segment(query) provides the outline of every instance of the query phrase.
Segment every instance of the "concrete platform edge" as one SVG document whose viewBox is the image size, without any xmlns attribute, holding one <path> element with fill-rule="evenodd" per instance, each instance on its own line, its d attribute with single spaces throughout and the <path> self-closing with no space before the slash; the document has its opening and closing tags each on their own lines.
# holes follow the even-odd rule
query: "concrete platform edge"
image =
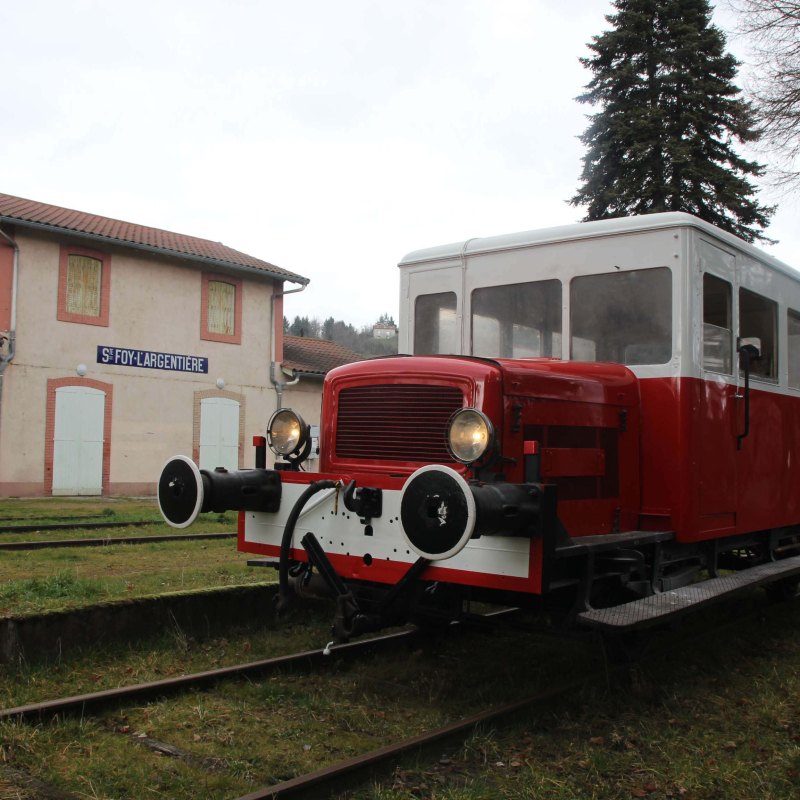
<svg viewBox="0 0 800 800">
<path fill-rule="evenodd" d="M 122 642 L 131 644 L 170 632 L 178 636 L 205 638 L 235 626 L 268 620 L 273 612 L 272 599 L 277 593 L 277 583 L 259 583 L 255 584 L 171 593 L 28 615 L 10 615 L 0 618 L 0 663 L 14 669 L 37 662 L 55 662 L 84 650 L 95 649 Z"/>
</svg>

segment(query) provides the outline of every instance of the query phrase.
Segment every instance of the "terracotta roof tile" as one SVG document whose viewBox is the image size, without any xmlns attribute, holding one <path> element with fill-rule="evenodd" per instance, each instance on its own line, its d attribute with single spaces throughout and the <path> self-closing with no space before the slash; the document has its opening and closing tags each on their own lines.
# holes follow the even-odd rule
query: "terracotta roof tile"
<svg viewBox="0 0 800 800">
<path fill-rule="evenodd" d="M 0 193 L 0 220 L 24 226 L 46 227 L 98 239 L 105 239 L 123 245 L 152 249 L 233 268 L 243 268 L 261 271 L 273 277 L 299 283 L 309 283 L 306 278 L 216 242 L 140 225 L 37 202 Z"/>
<path fill-rule="evenodd" d="M 329 370 L 342 365 L 364 360 L 364 357 L 334 342 L 309 338 L 284 335 L 284 356 L 282 367 L 293 370 L 299 373 L 325 375 Z"/>
</svg>

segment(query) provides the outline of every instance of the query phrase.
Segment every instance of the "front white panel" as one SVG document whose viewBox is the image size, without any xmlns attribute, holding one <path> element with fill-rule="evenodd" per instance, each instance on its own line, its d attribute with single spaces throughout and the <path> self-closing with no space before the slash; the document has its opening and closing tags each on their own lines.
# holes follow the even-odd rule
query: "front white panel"
<svg viewBox="0 0 800 800">
<path fill-rule="evenodd" d="M 417 554 L 408 547 L 403 538 L 400 525 L 400 491 L 383 490 L 383 515 L 371 522 L 373 536 L 366 536 L 366 529 L 357 516 L 344 507 L 343 489 L 339 491 L 338 514 L 335 514 L 335 494 L 325 497 L 319 505 L 313 506 L 324 493 L 311 498 L 305 509 L 312 509 L 299 518 L 295 529 L 292 547 L 302 549 L 301 538 L 309 531 L 313 532 L 327 553 L 362 557 L 369 553 L 373 559 L 411 564 L 417 560 Z M 522 578 L 527 578 L 529 574 L 530 539 L 505 537 L 483 537 L 470 541 L 462 551 L 449 559 L 435 562 L 435 567 Z M 246 512 L 245 541 L 279 546 L 286 521 L 295 502 L 307 485 L 284 484 L 280 511 L 276 514 Z"/>
</svg>

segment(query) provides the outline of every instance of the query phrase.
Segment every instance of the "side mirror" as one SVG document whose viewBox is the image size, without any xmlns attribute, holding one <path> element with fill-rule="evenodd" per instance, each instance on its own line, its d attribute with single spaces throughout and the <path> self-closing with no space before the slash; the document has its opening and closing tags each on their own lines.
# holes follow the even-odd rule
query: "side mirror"
<svg viewBox="0 0 800 800">
<path fill-rule="evenodd" d="M 737 352 L 747 354 L 751 360 L 761 358 L 761 339 L 757 337 L 740 338 L 737 343 Z"/>
</svg>

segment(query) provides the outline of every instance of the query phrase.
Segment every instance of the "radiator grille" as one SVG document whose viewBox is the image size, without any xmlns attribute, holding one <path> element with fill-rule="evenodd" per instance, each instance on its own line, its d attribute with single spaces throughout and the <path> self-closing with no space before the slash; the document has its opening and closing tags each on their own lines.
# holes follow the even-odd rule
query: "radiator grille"
<svg viewBox="0 0 800 800">
<path fill-rule="evenodd" d="M 403 461 L 430 463 L 453 463 L 445 443 L 447 423 L 454 412 L 463 406 L 462 390 L 452 387 L 424 385 L 357 386 L 339 392 L 336 443 L 337 458 Z"/>
</svg>

